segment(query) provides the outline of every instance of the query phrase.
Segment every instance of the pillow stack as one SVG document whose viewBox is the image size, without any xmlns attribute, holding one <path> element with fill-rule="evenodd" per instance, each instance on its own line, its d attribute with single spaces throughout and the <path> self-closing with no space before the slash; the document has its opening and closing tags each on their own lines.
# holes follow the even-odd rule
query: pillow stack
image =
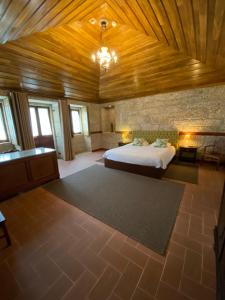
<svg viewBox="0 0 225 300">
<path fill-rule="evenodd" d="M 165 139 L 157 138 L 155 142 L 151 145 L 155 146 L 153 147 L 164 148 L 168 146 L 168 139 Z"/>
<path fill-rule="evenodd" d="M 132 145 L 137 146 L 147 146 L 149 143 L 143 138 L 134 138 L 133 143 L 132 141 Z"/>
</svg>

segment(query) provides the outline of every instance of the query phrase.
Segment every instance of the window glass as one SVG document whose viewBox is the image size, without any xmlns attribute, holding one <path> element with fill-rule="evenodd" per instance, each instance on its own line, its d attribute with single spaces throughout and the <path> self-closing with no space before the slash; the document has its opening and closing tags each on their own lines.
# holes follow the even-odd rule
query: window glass
<svg viewBox="0 0 225 300">
<path fill-rule="evenodd" d="M 7 135 L 5 126 L 4 121 L 4 117 L 1 105 L 0 107 L 0 141 L 6 141 L 7 139 Z"/>
<path fill-rule="evenodd" d="M 78 110 L 71 110 L 72 124 L 73 133 L 81 133 L 81 128 L 80 115 Z"/>
<path fill-rule="evenodd" d="M 34 107 L 30 107 L 30 115 L 31 119 L 32 131 L 34 137 L 38 136 L 38 129 L 37 120 L 36 116 L 35 109 Z"/>
<path fill-rule="evenodd" d="M 39 116 L 41 131 L 41 135 L 45 136 L 46 135 L 52 135 L 52 131 L 49 117 L 49 113 L 48 108 L 38 108 L 38 112 Z"/>
</svg>

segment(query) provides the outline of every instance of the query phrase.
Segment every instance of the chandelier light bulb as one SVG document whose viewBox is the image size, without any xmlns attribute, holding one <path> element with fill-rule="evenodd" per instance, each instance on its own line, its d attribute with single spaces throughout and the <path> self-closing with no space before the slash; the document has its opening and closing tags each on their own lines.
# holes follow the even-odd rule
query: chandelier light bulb
<svg viewBox="0 0 225 300">
<path fill-rule="evenodd" d="M 97 54 L 93 54 L 92 57 L 93 62 L 97 62 L 100 66 L 101 69 L 105 70 L 105 71 L 109 69 L 111 64 L 116 63 L 118 60 L 118 58 L 114 50 L 110 50 L 107 46 L 103 46 L 95 53 Z M 105 31 L 107 27 L 107 20 L 103 20 L 100 24 L 103 31 Z"/>
<path fill-rule="evenodd" d="M 91 59 L 92 57 L 93 62 L 96 62 L 96 58 L 95 54 L 92 54 Z"/>
</svg>

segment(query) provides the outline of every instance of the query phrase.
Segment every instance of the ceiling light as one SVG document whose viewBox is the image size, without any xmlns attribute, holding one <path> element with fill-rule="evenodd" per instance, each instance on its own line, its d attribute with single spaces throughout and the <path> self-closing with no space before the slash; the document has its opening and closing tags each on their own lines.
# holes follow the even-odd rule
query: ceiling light
<svg viewBox="0 0 225 300">
<path fill-rule="evenodd" d="M 110 50 L 107 46 L 104 45 L 94 54 L 93 53 L 91 57 L 93 61 L 99 64 L 101 69 L 105 71 L 107 71 L 110 67 L 111 63 L 116 63 L 118 59 L 118 58 L 114 50 Z M 100 21 L 101 35 L 101 41 L 103 45 L 102 36 L 102 33 L 107 29 L 108 21 L 104 19 Z"/>
<path fill-rule="evenodd" d="M 116 27 L 117 26 L 117 22 L 116 21 L 112 21 L 112 27 Z"/>
<path fill-rule="evenodd" d="M 89 20 L 90 24 L 95 25 L 96 23 L 96 19 L 94 18 L 92 18 Z"/>
</svg>

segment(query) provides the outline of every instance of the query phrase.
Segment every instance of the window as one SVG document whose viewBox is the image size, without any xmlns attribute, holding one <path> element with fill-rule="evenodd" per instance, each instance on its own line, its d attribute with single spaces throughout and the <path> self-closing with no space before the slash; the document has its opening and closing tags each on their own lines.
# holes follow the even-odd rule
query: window
<svg viewBox="0 0 225 300">
<path fill-rule="evenodd" d="M 8 137 L 6 127 L 6 123 L 4 114 L 3 109 L 2 103 L 0 103 L 0 142 L 4 142 L 8 141 Z"/>
<path fill-rule="evenodd" d="M 36 111 L 34 107 L 30 107 L 30 114 L 31 118 L 32 132 L 34 137 L 38 136 L 39 135 L 37 121 L 36 115 Z"/>
<path fill-rule="evenodd" d="M 72 129 L 72 133 L 75 134 L 80 134 L 82 131 L 81 120 L 80 115 L 80 111 L 81 110 L 77 109 L 72 108 L 71 111 L 71 117 Z"/>
<path fill-rule="evenodd" d="M 52 135 L 52 131 L 50 119 L 49 108 L 47 107 L 39 107 L 31 106 L 30 109 L 31 124 L 32 128 L 32 132 L 34 137 L 41 136 L 47 136 Z"/>
</svg>

